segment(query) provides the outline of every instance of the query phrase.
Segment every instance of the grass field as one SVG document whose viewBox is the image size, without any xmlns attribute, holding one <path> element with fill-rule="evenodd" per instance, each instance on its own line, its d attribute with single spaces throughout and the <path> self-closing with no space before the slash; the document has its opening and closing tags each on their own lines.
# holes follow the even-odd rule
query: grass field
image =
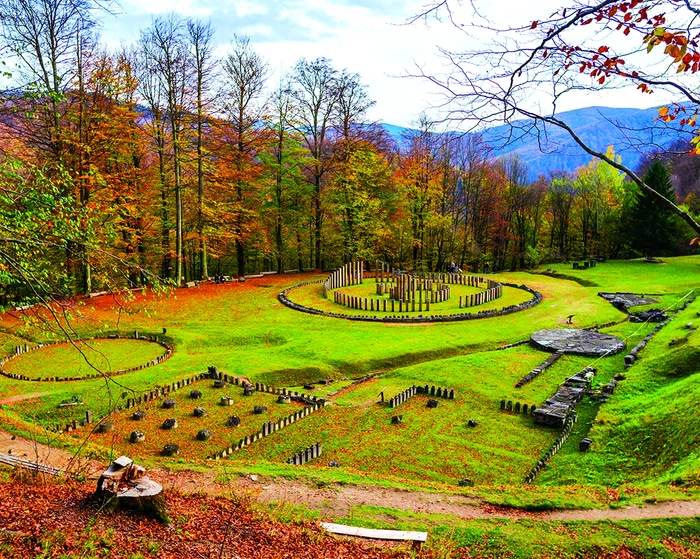
<svg viewBox="0 0 700 559">
<path fill-rule="evenodd" d="M 176 352 L 166 363 L 113 379 L 57 383 L 16 382 L 0 377 L 0 422 L 20 433 L 31 424 L 50 425 L 82 418 L 87 408 L 100 417 L 130 397 L 217 366 L 228 374 L 329 399 L 329 406 L 215 464 L 203 457 L 259 429 L 261 422 L 290 413 L 290 405 L 278 405 L 273 395 L 236 396 L 235 410 L 216 405 L 222 392 L 206 387 L 203 401 L 187 400 L 187 390 L 176 393 L 176 411 L 160 409 L 158 401 L 144 405 L 148 420 L 134 423 L 126 411 L 113 414 L 115 432 L 90 437 L 87 449 L 128 453 L 148 464 L 202 468 L 304 479 L 317 483 L 364 483 L 464 493 L 496 503 L 520 506 L 593 507 L 663 498 L 698 498 L 700 475 L 700 360 L 700 334 L 685 324 L 699 320 L 700 302 L 691 304 L 654 337 L 633 367 L 624 370 L 624 354 L 599 359 L 565 356 L 523 388 L 514 388 L 517 381 L 549 356 L 527 345 L 498 349 L 527 339 L 534 330 L 566 327 L 566 317 L 573 314 L 573 328 L 615 323 L 602 331 L 624 338 L 629 350 L 652 329 L 652 325 L 627 323 L 626 316 L 596 294 L 600 291 L 626 291 L 656 297 L 658 307 L 674 310 L 700 287 L 700 257 L 685 257 L 654 266 L 640 261 L 604 263 L 585 271 L 555 264 L 553 273 L 511 273 L 489 276 L 499 281 L 527 285 L 543 294 L 540 305 L 508 316 L 445 324 L 386 324 L 360 323 L 296 312 L 280 304 L 275 296 L 283 289 L 322 275 L 269 276 L 242 284 L 204 285 L 198 289 L 176 290 L 167 295 L 139 295 L 120 310 L 112 298 L 87 300 L 70 325 L 84 335 L 133 330 L 159 332 L 164 326 Z M 529 488 L 522 485 L 523 477 L 558 436 L 559 430 L 534 426 L 532 418 L 499 411 L 501 399 L 540 406 L 567 377 L 588 366 L 597 368 L 593 389 L 603 387 L 616 373 L 626 374 L 607 404 L 587 397 L 578 406 L 579 419 L 569 440 Z M 437 409 L 427 409 L 425 396 L 417 396 L 393 410 L 378 404 L 380 391 L 388 398 L 415 384 L 449 387 L 457 391 L 455 400 L 440 399 Z M 9 350 L 18 339 L 39 342 L 52 338 L 35 326 L 5 316 L 0 327 L 11 339 L 1 345 Z M 69 356 L 30 361 L 38 352 L 13 360 L 11 365 L 44 377 L 49 367 L 71 368 Z M 348 312 L 322 297 L 320 284 L 291 291 L 290 299 L 319 309 Z M 636 526 L 603 526 L 593 532 L 561 524 L 556 529 L 583 539 L 598 533 L 613 540 Z M 300 468 L 285 464 L 287 457 L 317 441 L 323 442 L 323 457 Z M 476 522 L 453 531 L 450 539 L 456 546 L 482 538 L 487 525 Z M 497 308 L 531 297 L 524 291 L 506 288 L 503 297 L 482 308 Z M 164 443 L 177 442 L 183 453 L 175 460 L 158 457 Z M 521 523 L 502 536 L 515 546 L 528 527 Z M 146 431 L 146 442 L 135 446 L 126 441 L 133 428 Z M 181 427 L 170 433 L 157 428 L 166 417 L 177 417 Z M 102 348 L 112 367 L 126 365 L 114 348 Z M 395 523 L 432 524 L 436 519 L 395 517 Z M 223 426 L 227 415 L 239 414 L 244 424 L 234 429 Z M 578 441 L 586 435 L 595 440 L 589 453 L 578 452 Z M 199 428 L 209 428 L 215 436 L 208 442 L 193 439 Z M 86 430 L 79 430 L 76 437 L 60 437 L 60 444 L 77 446 Z M 657 543 L 641 539 L 638 546 L 650 558 Z M 383 373 L 367 382 L 352 384 L 351 379 L 375 372 Z M 251 409 L 257 402 L 268 407 L 267 416 L 254 416 Z M 195 404 L 210 411 L 204 419 L 190 416 Z M 57 407 L 70 398 L 84 403 L 75 409 Z M 474 488 L 456 487 L 461 478 L 470 478 Z M 124 353 L 140 364 L 145 357 L 130 350 Z M 401 424 L 390 423 L 395 413 L 404 416 Z M 675 529 L 673 522 L 649 530 Z M 531 543 L 547 533 L 532 532 Z M 22 394 L 44 393 L 22 401 Z M 341 468 L 328 468 L 331 460 L 339 462 Z M 313 391 L 302 387 L 315 382 Z M 374 289 L 372 281 L 361 289 Z"/>
<path fill-rule="evenodd" d="M 21 375 L 33 379 L 81 377 L 98 372 L 109 373 L 132 368 L 145 364 L 166 352 L 161 345 L 144 340 L 130 339 L 93 339 L 95 340 L 77 341 L 74 346 L 68 343 L 48 346 L 29 352 L 7 362 L 4 367 L 5 372 Z"/>
<path fill-rule="evenodd" d="M 288 296 L 293 302 L 312 308 L 326 312 L 333 312 L 356 316 L 379 316 L 404 315 L 409 316 L 421 314 L 429 316 L 437 316 L 464 313 L 476 313 L 482 310 L 496 310 L 525 302 L 533 298 L 533 295 L 525 291 L 511 287 L 503 287 L 503 296 L 487 303 L 472 307 L 459 308 L 460 295 L 465 298 L 484 289 L 462 285 L 450 285 L 451 295 L 449 299 L 443 302 L 430 304 L 430 311 L 419 312 L 417 302 L 415 311 L 398 313 L 398 302 L 395 303 L 395 312 L 389 312 L 354 309 L 333 303 L 333 290 L 329 291 L 328 298 L 324 298 L 322 284 L 311 284 L 291 291 Z M 363 284 L 340 288 L 339 291 L 348 295 L 372 300 L 376 303 L 385 300 L 389 297 L 376 295 L 375 280 L 368 277 Z"/>
</svg>

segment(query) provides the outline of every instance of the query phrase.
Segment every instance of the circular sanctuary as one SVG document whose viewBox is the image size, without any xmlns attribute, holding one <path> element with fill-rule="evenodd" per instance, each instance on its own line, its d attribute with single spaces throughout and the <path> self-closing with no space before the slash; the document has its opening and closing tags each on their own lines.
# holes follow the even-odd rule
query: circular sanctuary
<svg viewBox="0 0 700 559">
<path fill-rule="evenodd" d="M 536 347 L 543 350 L 592 357 L 599 357 L 616 354 L 625 349 L 625 342 L 614 336 L 593 331 L 574 329 L 553 329 L 551 330 L 542 330 L 535 332 L 531 335 L 531 343 Z"/>
<path fill-rule="evenodd" d="M 73 343 L 61 342 L 42 344 L 32 347 L 27 345 L 17 346 L 13 354 L 0 360 L 0 374 L 16 380 L 39 381 L 65 381 L 97 378 L 104 374 L 117 375 L 139 370 L 162 363 L 172 355 L 172 347 L 155 336 L 144 336 L 135 331 L 134 337 L 109 336 L 79 340 Z"/>
<path fill-rule="evenodd" d="M 278 295 L 279 300 L 288 307 L 302 312 L 359 321 L 412 323 L 419 322 L 447 322 L 501 316 L 533 307 L 543 299 L 540 293 L 526 286 L 498 282 L 488 278 L 460 273 L 416 273 L 391 270 L 388 265 L 377 261 L 373 277 L 365 278 L 364 261 L 348 263 L 331 273 L 326 279 L 301 283 L 285 290 Z M 290 298 L 290 292 L 309 288 L 322 283 L 313 301 Z M 494 308 L 492 302 L 502 300 L 503 307 Z"/>
</svg>

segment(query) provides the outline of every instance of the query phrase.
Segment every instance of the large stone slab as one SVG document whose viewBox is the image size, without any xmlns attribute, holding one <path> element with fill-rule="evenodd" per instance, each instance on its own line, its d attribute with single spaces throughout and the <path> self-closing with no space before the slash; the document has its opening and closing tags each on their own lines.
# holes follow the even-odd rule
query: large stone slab
<svg viewBox="0 0 700 559">
<path fill-rule="evenodd" d="M 616 307 L 620 309 L 643 305 L 653 304 L 657 302 L 657 300 L 653 298 L 631 293 L 619 292 L 614 293 L 606 292 L 599 292 L 598 295 L 608 301 Z"/>
<path fill-rule="evenodd" d="M 625 349 L 625 342 L 614 336 L 597 332 L 575 329 L 553 329 L 551 330 L 541 330 L 532 334 L 530 341 L 535 347 L 547 351 L 558 351 L 563 353 L 597 357 L 616 354 Z"/>
</svg>

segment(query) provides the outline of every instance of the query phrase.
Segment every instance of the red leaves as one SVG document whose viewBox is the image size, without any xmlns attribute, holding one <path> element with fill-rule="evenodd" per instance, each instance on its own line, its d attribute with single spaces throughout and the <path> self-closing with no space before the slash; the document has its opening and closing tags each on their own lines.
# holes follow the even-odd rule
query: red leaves
<svg viewBox="0 0 700 559">
<path fill-rule="evenodd" d="M 609 47 L 605 46 L 600 46 L 598 49 L 598 53 L 601 54 L 603 54 L 609 51 Z"/>
<path fill-rule="evenodd" d="M 533 21 L 530 27 L 530 29 L 534 29 L 533 30 L 538 26 L 538 21 Z"/>
</svg>

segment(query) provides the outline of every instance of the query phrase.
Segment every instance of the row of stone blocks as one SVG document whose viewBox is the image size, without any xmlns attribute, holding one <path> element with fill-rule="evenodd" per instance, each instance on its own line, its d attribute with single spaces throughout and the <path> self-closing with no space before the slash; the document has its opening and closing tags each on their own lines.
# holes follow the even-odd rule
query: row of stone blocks
<svg viewBox="0 0 700 559">
<path fill-rule="evenodd" d="M 150 391 L 138 397 L 128 398 L 126 404 L 127 409 L 134 407 L 184 388 L 198 381 L 208 377 L 210 373 L 201 373 L 192 377 L 179 381 L 170 384 Z"/>
<path fill-rule="evenodd" d="M 519 388 L 532 381 L 560 358 L 562 357 L 563 353 L 559 352 L 556 352 L 550 356 L 542 363 L 536 367 L 516 383 L 515 387 Z"/>
<path fill-rule="evenodd" d="M 525 403 L 516 402 L 514 403 L 510 400 L 506 401 L 504 398 L 500 403 L 500 411 L 510 412 L 518 414 L 529 415 L 533 414 L 537 408 L 534 404 L 529 406 Z"/>
<path fill-rule="evenodd" d="M 248 435 L 241 439 L 238 443 L 212 455 L 209 457 L 217 460 L 222 459 L 277 431 L 282 429 L 311 414 L 324 407 L 324 403 L 318 403 L 311 406 L 306 407 L 277 422 L 268 422 L 262 425 L 261 430 L 251 435 Z"/>
<path fill-rule="evenodd" d="M 558 452 L 569 437 L 572 429 L 577 420 L 577 416 L 575 412 L 572 412 L 567 418 L 564 424 L 562 431 L 557 439 L 537 463 L 526 476 L 523 483 L 529 484 L 533 482 L 536 477 L 554 455 Z"/>
<path fill-rule="evenodd" d="M 578 263 L 580 262 L 574 262 L 573 265 L 573 269 L 587 269 L 590 267 L 595 267 L 597 262 L 595 259 L 590 259 L 592 260 L 588 260 Z"/>
<path fill-rule="evenodd" d="M 641 350 L 645 348 L 647 344 L 655 334 L 670 321 L 667 320 L 661 323 L 660 323 L 641 341 L 631 350 L 629 354 L 624 357 L 625 368 L 631 366 L 639 357 L 638 355 Z"/>
<path fill-rule="evenodd" d="M 207 376 L 215 380 L 219 380 L 225 383 L 231 383 L 237 385 L 242 385 L 250 389 L 254 387 L 255 391 L 278 395 L 287 397 L 291 400 L 300 402 L 308 405 L 321 404 L 325 404 L 326 400 L 315 396 L 309 396 L 295 391 L 293 392 L 285 388 L 277 388 L 261 383 L 257 382 L 253 385 L 248 383 L 237 377 L 230 376 L 220 371 L 215 367 L 209 367 Z"/>
<path fill-rule="evenodd" d="M 45 381 L 52 382 L 85 380 L 99 378 L 103 376 L 101 373 L 94 373 L 78 377 L 62 377 L 30 378 L 24 375 L 20 375 L 6 372 L 3 368 L 4 364 L 10 360 L 26 353 L 50 346 L 59 345 L 67 342 L 62 341 L 57 342 L 52 342 L 31 347 L 27 344 L 16 346 L 13 354 L 0 360 L 0 374 L 6 377 L 14 380 L 31 381 L 38 382 Z M 151 337 L 141 335 L 135 330 L 133 338 L 146 340 L 160 345 L 166 349 L 166 352 L 147 363 L 126 369 L 112 372 L 109 376 L 114 376 L 136 371 L 160 364 L 172 356 L 172 348 L 156 336 Z M 109 339 L 130 338 L 113 334 L 106 337 Z M 87 341 L 99 339 L 106 339 L 102 336 L 82 339 L 82 341 Z"/>
<path fill-rule="evenodd" d="M 486 290 L 479 293 L 469 295 L 459 298 L 459 308 L 476 306 L 490 302 L 501 297 L 502 295 L 502 284 L 497 284 L 493 287 L 491 287 Z M 496 283 L 489 279 L 489 284 Z"/>
<path fill-rule="evenodd" d="M 310 461 L 319 457 L 322 453 L 322 445 L 319 441 L 309 447 L 295 454 L 287 460 L 287 464 L 302 465 Z"/>
<path fill-rule="evenodd" d="M 406 301 L 391 299 L 376 300 L 371 298 L 367 298 L 348 295 L 339 291 L 334 291 L 334 303 L 357 310 L 365 310 L 377 312 L 415 312 L 430 311 L 430 300 L 420 301 Z M 449 291 L 444 299 L 449 298 Z M 439 300 L 436 302 L 443 302 Z"/>
<path fill-rule="evenodd" d="M 455 399 L 455 393 L 454 389 L 450 389 L 428 385 L 420 386 L 413 385 L 413 386 L 403 391 L 397 395 L 389 399 L 388 404 L 390 408 L 394 408 L 404 403 L 417 394 L 421 394 L 436 397 L 451 399 Z"/>
</svg>

